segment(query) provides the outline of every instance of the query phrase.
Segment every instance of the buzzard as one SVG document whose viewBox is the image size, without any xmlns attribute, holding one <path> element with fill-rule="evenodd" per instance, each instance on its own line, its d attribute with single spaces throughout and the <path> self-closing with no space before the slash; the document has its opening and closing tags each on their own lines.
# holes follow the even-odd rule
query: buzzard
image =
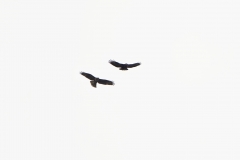
<svg viewBox="0 0 240 160">
<path fill-rule="evenodd" d="M 140 65 L 141 63 L 128 64 L 126 63 L 127 64 L 122 64 L 117 62 L 113 60 L 109 60 L 109 63 L 116 67 L 120 68 L 120 70 L 128 70 L 128 68 L 130 68 L 135 67 Z"/>
<path fill-rule="evenodd" d="M 114 82 L 112 81 L 107 80 L 98 78 L 99 77 L 94 77 L 94 76 L 88 73 L 82 72 L 79 73 L 92 81 L 90 81 L 90 82 L 92 86 L 96 88 L 97 84 L 97 83 L 105 85 L 114 85 Z"/>
</svg>

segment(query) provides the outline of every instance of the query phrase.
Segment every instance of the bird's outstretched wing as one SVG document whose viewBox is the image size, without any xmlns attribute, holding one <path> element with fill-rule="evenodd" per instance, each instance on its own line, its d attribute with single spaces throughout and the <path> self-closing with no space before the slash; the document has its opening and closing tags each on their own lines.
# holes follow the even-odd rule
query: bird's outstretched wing
<svg viewBox="0 0 240 160">
<path fill-rule="evenodd" d="M 91 80 L 94 80 L 96 78 L 94 76 L 88 73 L 82 72 L 80 72 L 80 74 Z"/>
<path fill-rule="evenodd" d="M 99 79 L 98 82 L 98 83 L 106 85 L 114 85 L 114 82 L 112 81 L 107 80 L 103 79 Z"/>
<path fill-rule="evenodd" d="M 141 65 L 141 63 L 135 63 L 133 64 L 128 64 L 127 67 L 130 68 L 135 67 Z"/>
<path fill-rule="evenodd" d="M 122 64 L 117 62 L 113 60 L 109 60 L 109 63 L 116 67 L 121 67 L 122 65 Z"/>
</svg>

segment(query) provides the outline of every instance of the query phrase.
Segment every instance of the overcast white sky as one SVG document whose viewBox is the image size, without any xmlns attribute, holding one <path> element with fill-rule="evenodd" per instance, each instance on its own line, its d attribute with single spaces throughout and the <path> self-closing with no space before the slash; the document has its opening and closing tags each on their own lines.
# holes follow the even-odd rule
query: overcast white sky
<svg viewBox="0 0 240 160">
<path fill-rule="evenodd" d="M 152 1 L 134 0 L 59 0 L 1 0 L 0 5 L 0 116 L 0 160 L 7 160 L 161 160 L 240 160 L 240 154 L 240 26 L 240 2 L 236 0 L 203 0 L 199 1 L 185 0 Z M 80 71 L 88 72 L 98 77 L 115 81 L 115 86 L 107 86 L 99 85 L 95 88 L 91 87 L 89 80 L 79 74 Z M 142 65 L 124 72 L 119 70 L 108 63 L 109 58 L 124 63 L 142 62 Z"/>
</svg>

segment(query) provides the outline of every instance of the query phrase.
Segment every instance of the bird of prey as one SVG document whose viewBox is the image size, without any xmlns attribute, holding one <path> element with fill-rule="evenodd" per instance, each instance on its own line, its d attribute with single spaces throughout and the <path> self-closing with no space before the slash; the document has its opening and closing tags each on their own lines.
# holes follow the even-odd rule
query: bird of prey
<svg viewBox="0 0 240 160">
<path fill-rule="evenodd" d="M 128 70 L 128 68 L 130 68 L 135 67 L 140 65 L 141 63 L 128 64 L 126 63 L 127 64 L 122 64 L 117 62 L 113 60 L 109 60 L 109 63 L 116 67 L 120 68 L 120 70 Z"/>
<path fill-rule="evenodd" d="M 90 82 L 92 86 L 96 88 L 97 84 L 97 83 L 105 85 L 114 85 L 114 82 L 112 81 L 107 80 L 98 78 L 99 77 L 94 77 L 94 76 L 88 73 L 82 72 L 79 73 L 92 81 L 90 81 Z"/>
</svg>

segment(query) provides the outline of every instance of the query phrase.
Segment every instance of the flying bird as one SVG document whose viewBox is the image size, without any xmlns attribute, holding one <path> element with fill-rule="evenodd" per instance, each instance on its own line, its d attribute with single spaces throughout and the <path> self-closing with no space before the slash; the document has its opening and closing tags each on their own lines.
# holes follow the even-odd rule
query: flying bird
<svg viewBox="0 0 240 160">
<path fill-rule="evenodd" d="M 92 81 L 90 81 L 90 82 L 92 86 L 96 88 L 97 84 L 97 83 L 105 85 L 114 85 L 114 82 L 112 81 L 107 80 L 98 78 L 99 77 L 94 77 L 94 76 L 88 73 L 82 72 L 79 73 Z"/>
<path fill-rule="evenodd" d="M 135 67 L 140 65 L 142 63 L 138 63 L 128 64 L 127 63 L 123 64 L 117 62 L 113 60 L 109 60 L 109 63 L 116 67 L 120 68 L 120 70 L 128 70 L 128 68 L 130 68 Z"/>
</svg>

